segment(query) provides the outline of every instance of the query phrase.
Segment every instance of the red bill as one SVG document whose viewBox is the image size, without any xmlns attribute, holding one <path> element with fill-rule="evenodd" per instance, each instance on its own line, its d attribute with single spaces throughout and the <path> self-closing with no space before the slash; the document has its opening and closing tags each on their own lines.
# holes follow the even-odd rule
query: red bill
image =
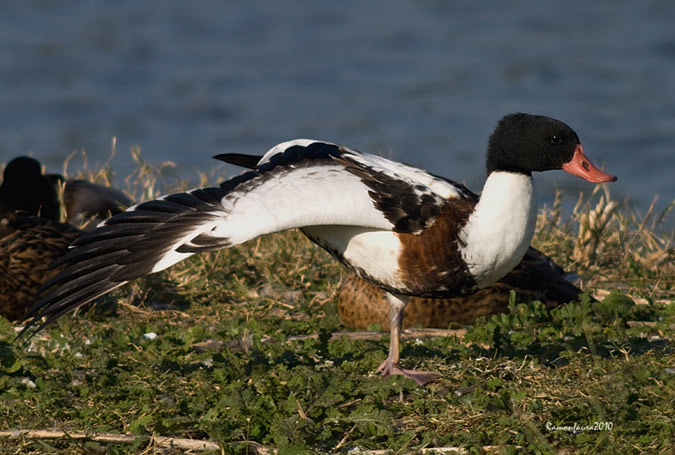
<svg viewBox="0 0 675 455">
<path fill-rule="evenodd" d="M 583 149 L 581 145 L 577 145 L 575 152 L 571 160 L 562 166 L 563 170 L 571 174 L 582 178 L 590 182 L 596 183 L 611 182 L 616 181 L 617 177 L 600 170 L 591 163 L 584 154 Z"/>
</svg>

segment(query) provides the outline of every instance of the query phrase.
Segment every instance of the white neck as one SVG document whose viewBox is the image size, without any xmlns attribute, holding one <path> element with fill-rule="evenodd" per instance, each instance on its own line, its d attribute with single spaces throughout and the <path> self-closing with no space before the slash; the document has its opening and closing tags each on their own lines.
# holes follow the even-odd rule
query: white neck
<svg viewBox="0 0 675 455">
<path fill-rule="evenodd" d="M 487 286 L 503 277 L 519 263 L 527 250 L 534 234 L 537 213 L 536 194 L 532 177 L 518 173 L 495 171 L 488 176 L 479 201 L 460 235 L 460 239 L 465 243 L 460 249 L 462 256 L 476 280 L 478 288 Z"/>
</svg>

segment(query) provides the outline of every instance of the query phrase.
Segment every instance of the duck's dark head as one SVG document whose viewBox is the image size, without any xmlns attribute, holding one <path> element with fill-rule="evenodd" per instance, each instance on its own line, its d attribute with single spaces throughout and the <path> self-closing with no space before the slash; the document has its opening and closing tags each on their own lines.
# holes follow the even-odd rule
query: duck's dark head
<svg viewBox="0 0 675 455">
<path fill-rule="evenodd" d="M 39 215 L 46 218 L 53 219 L 59 219 L 59 205 L 55 190 L 43 175 L 41 165 L 35 158 L 21 156 L 11 160 L 5 168 L 3 181 L 0 187 L 0 201 L 15 210 L 21 210 L 33 215 Z"/>
<path fill-rule="evenodd" d="M 499 123 L 489 140 L 487 159 L 487 172 L 502 171 L 521 173 L 529 175 L 534 171 L 543 171 L 560 169 L 595 183 L 615 181 L 617 178 L 596 168 L 585 156 L 577 134 L 567 124 L 549 117 L 519 113 L 505 116 Z"/>
<path fill-rule="evenodd" d="M 27 179 L 36 179 L 42 177 L 42 171 L 40 163 L 36 159 L 25 156 L 21 156 L 13 159 L 6 165 L 4 172 L 3 181 L 9 182 L 16 181 L 23 181 Z"/>
</svg>

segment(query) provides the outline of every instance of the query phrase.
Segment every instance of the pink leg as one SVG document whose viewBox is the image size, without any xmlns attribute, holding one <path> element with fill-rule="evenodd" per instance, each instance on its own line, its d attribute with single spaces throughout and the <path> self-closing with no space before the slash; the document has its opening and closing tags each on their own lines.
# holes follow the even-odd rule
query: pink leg
<svg viewBox="0 0 675 455">
<path fill-rule="evenodd" d="M 402 296 L 398 296 L 388 293 L 388 298 L 390 305 L 390 344 L 388 358 L 380 365 L 376 371 L 381 373 L 382 376 L 397 375 L 402 375 L 411 379 L 421 386 L 439 377 L 439 374 L 428 371 L 421 371 L 404 369 L 400 367 L 399 362 L 400 358 L 399 341 L 404 315 L 404 309 L 408 301 L 408 297 Z"/>
</svg>

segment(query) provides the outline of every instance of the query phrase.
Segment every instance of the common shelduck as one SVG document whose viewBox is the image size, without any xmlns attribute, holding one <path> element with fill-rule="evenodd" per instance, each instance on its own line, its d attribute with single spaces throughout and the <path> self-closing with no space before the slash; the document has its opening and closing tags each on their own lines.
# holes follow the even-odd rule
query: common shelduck
<svg viewBox="0 0 675 455">
<path fill-rule="evenodd" d="M 592 182 L 611 182 L 617 178 L 594 167 L 586 157 L 576 133 L 564 123 L 544 116 L 513 114 L 502 118 L 489 140 L 487 156 L 487 179 L 479 200 L 461 184 L 432 175 L 424 170 L 327 142 L 299 139 L 277 145 L 260 158 L 255 169 L 215 186 L 169 195 L 133 206 L 100 224 L 96 229 L 76 240 L 72 249 L 57 262 L 67 267 L 46 285 L 51 293 L 37 302 L 23 331 L 29 330 L 44 317 L 41 328 L 68 312 L 140 276 L 160 271 L 197 252 L 216 250 L 240 244 L 264 234 L 297 228 L 361 277 L 387 291 L 391 312 L 391 339 L 388 358 L 377 369 L 383 375 L 402 374 L 422 384 L 434 377 L 433 373 L 402 369 L 399 365 L 399 340 L 404 308 L 410 296 L 446 298 L 480 290 L 507 274 L 524 257 L 534 232 L 537 208 L 532 172 L 561 169 Z"/>
</svg>

